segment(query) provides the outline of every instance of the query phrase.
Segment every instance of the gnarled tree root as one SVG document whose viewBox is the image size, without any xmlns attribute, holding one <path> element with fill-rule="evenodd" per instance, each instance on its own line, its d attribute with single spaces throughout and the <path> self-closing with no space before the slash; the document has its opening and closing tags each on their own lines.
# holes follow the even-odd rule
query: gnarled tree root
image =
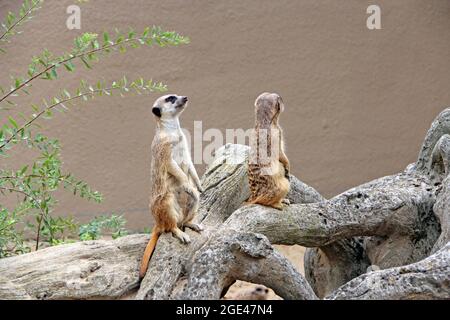
<svg viewBox="0 0 450 320">
<path fill-rule="evenodd" d="M 267 285 L 284 299 L 313 299 L 325 297 L 329 299 L 397 299 L 430 298 L 449 299 L 449 219 L 450 181 L 447 177 L 450 146 L 450 110 L 446 109 L 434 122 L 425 139 L 418 161 L 399 174 L 378 179 L 354 188 L 328 200 L 324 199 L 317 191 L 291 176 L 291 191 L 288 196 L 292 204 L 281 211 L 257 205 L 243 205 L 249 194 L 246 173 L 247 146 L 226 145 L 217 152 L 215 159 L 203 177 L 204 188 L 198 218 L 206 228 L 201 234 L 188 231 L 193 241 L 187 247 L 167 233 L 161 236 L 150 263 L 149 269 L 140 286 L 138 280 L 138 265 L 148 236 L 138 235 L 126 237 L 115 241 L 98 241 L 53 247 L 29 254 L 0 260 L 0 298 L 56 299 L 61 298 L 117 298 L 138 287 L 137 299 L 217 299 L 224 295 L 228 287 L 236 280 L 246 280 Z M 285 258 L 273 248 L 272 244 L 299 245 L 310 247 L 305 259 L 306 281 Z"/>
</svg>

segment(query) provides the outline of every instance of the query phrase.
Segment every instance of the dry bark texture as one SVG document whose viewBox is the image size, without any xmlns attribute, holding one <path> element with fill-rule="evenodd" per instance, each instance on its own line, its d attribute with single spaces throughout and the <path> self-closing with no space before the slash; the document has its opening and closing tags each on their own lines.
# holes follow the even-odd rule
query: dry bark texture
<svg viewBox="0 0 450 320">
<path fill-rule="evenodd" d="M 145 235 L 133 235 L 113 241 L 89 241 L 51 247 L 27 254 L 10 258 L 0 259 L 0 299 L 99 299 L 116 298 L 139 286 L 138 271 L 137 266 L 149 237 Z"/>
<path fill-rule="evenodd" d="M 284 299 L 450 299 L 450 259 L 449 232 L 450 180 L 448 176 L 450 149 L 450 109 L 446 109 L 436 118 L 426 136 L 417 162 L 410 165 L 402 173 L 378 179 L 354 188 L 328 200 L 324 199 L 316 190 L 291 176 L 290 205 L 282 211 L 257 205 L 244 205 L 249 193 L 246 172 L 246 160 L 249 147 L 228 144 L 220 149 L 203 177 L 204 189 L 198 219 L 206 228 L 201 234 L 188 231 L 193 241 L 187 247 L 168 234 L 161 235 L 146 276 L 139 284 L 138 266 L 148 235 L 129 236 L 113 241 L 95 241 L 52 247 L 33 253 L 0 260 L 0 299 L 62 299 L 117 298 L 139 287 L 136 299 L 219 299 L 237 279 L 267 285 Z M 271 244 L 298 245 L 309 247 L 305 257 L 306 280 Z"/>
</svg>

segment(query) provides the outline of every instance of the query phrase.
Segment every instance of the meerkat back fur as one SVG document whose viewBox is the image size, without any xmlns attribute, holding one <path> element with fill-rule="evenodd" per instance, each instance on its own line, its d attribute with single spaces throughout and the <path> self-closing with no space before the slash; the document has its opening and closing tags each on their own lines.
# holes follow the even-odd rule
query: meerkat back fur
<svg viewBox="0 0 450 320">
<path fill-rule="evenodd" d="M 199 232 L 203 229 L 202 226 L 193 222 L 198 209 L 200 192 L 202 192 L 201 183 L 191 159 L 186 138 L 180 126 L 179 117 L 187 105 L 188 97 L 173 95 L 166 95 L 157 99 L 154 104 L 152 110 L 156 120 L 157 126 L 151 149 L 151 186 L 149 207 L 155 221 L 155 225 L 149 242 L 145 250 L 140 269 L 140 277 L 144 276 L 147 270 L 149 261 L 153 252 L 160 234 L 166 232 L 170 232 L 183 243 L 190 243 L 190 237 L 181 230 L 187 227 Z"/>
<path fill-rule="evenodd" d="M 247 202 L 251 204 L 260 204 L 276 208 L 281 210 L 284 204 L 289 204 L 289 200 L 285 199 L 290 187 L 289 178 L 290 166 L 289 161 L 285 153 L 284 139 L 282 129 L 278 122 L 279 116 L 284 109 L 284 105 L 280 95 L 273 93 L 263 93 L 255 100 L 255 126 L 254 135 L 251 142 L 251 147 L 248 168 L 248 177 L 251 194 Z"/>
</svg>

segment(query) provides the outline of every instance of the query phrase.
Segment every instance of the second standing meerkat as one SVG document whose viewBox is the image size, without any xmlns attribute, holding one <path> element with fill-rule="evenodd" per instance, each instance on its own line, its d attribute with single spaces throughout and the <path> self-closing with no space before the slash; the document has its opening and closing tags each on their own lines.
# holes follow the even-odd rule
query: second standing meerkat
<svg viewBox="0 0 450 320">
<path fill-rule="evenodd" d="M 255 128 L 252 139 L 248 167 L 248 177 L 251 194 L 247 202 L 251 204 L 259 204 L 269 206 L 281 210 L 284 204 L 289 204 L 289 201 L 285 198 L 289 191 L 290 185 L 289 179 L 290 165 L 284 150 L 284 141 L 282 129 L 278 122 L 280 113 L 284 110 L 284 105 L 281 97 L 275 93 L 263 93 L 255 100 Z"/>
<path fill-rule="evenodd" d="M 140 276 L 144 277 L 147 270 L 149 261 L 153 252 L 160 234 L 164 232 L 170 232 L 183 243 L 190 243 L 189 236 L 181 230 L 186 226 L 200 233 L 202 226 L 193 222 L 198 209 L 200 192 L 202 191 L 201 183 L 192 161 L 185 136 L 180 126 L 179 116 L 187 106 L 188 97 L 174 95 L 165 95 L 155 101 L 152 110 L 157 122 L 156 133 L 152 143 L 151 152 L 151 177 L 150 210 L 154 217 L 155 223 L 151 238 L 145 250 L 140 269 Z"/>
</svg>

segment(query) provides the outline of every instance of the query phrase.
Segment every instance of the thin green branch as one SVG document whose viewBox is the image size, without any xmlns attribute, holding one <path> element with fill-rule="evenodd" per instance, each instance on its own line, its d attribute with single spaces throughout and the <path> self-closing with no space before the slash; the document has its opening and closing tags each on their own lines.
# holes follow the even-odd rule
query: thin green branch
<svg viewBox="0 0 450 320">
<path fill-rule="evenodd" d="M 22 180 L 30 178 L 34 178 L 45 179 L 48 177 L 41 175 L 36 175 L 30 174 L 32 175 L 16 176 L 0 176 L 0 181 L 3 180 L 18 180 L 18 179 Z M 70 180 L 66 174 L 65 176 L 61 176 L 57 178 L 58 182 L 64 182 L 73 187 L 76 187 L 76 182 Z"/>
<path fill-rule="evenodd" d="M 34 201 L 41 212 L 39 216 L 39 223 L 37 233 L 35 250 L 37 251 L 39 248 L 40 233 L 41 225 L 42 221 L 45 220 L 45 215 L 46 217 L 45 211 L 41 208 L 40 203 L 40 201 L 28 193 L 22 190 L 13 188 L 5 187 L 0 186 L 0 190 L 12 192 L 22 194 Z"/>
<path fill-rule="evenodd" d="M 10 137 L 6 139 L 0 146 L 0 151 L 7 145 L 14 139 L 16 138 L 18 134 L 22 132 L 34 122 L 48 112 L 59 105 L 63 105 L 68 102 L 87 96 L 93 96 L 97 93 L 109 92 L 109 93 L 115 90 L 130 90 L 135 84 L 134 82 L 127 86 L 113 86 L 105 88 L 101 88 L 97 89 L 90 88 L 89 91 L 77 94 L 77 95 L 60 100 L 46 107 L 36 114 L 28 121 L 12 133 Z M 148 89 L 148 87 L 140 87 L 143 89 Z M 157 88 L 156 86 L 152 89 Z"/>
<path fill-rule="evenodd" d="M 6 187 L 0 186 L 0 190 L 12 192 L 18 193 L 22 194 L 36 202 L 39 203 L 35 198 L 26 192 L 22 190 L 13 188 Z"/>
<path fill-rule="evenodd" d="M 31 12 L 33 12 L 41 2 L 40 1 L 36 1 L 27 11 L 24 15 L 13 24 L 9 27 L 6 30 L 0 37 L 0 41 L 2 41 L 6 36 L 8 34 L 17 26 L 21 24 L 21 22 L 31 14 Z"/>
<path fill-rule="evenodd" d="M 8 229 L 8 228 L 16 223 L 17 222 L 13 221 L 11 222 L 8 224 L 7 224 L 2 228 L 0 228 L 0 233 L 5 230 Z"/>
<path fill-rule="evenodd" d="M 17 136 L 17 135 L 28 127 L 35 121 L 42 116 L 48 111 L 54 108 L 59 105 L 63 104 L 76 99 L 82 98 L 83 96 L 87 96 L 92 95 L 97 92 L 110 89 L 112 90 L 116 88 L 107 88 L 105 89 L 96 89 L 93 91 L 83 93 L 60 101 L 49 106 L 42 110 L 31 119 L 23 125 L 14 133 L 7 139 L 5 141 L 1 146 L 0 144 L 0 150 L 2 149 Z"/>
<path fill-rule="evenodd" d="M 26 80 L 19 85 L 15 87 L 7 93 L 2 97 L 0 99 L 0 103 L 26 86 L 36 79 L 42 76 L 54 68 L 69 62 L 77 58 L 81 58 L 85 56 L 89 56 L 98 52 L 105 51 L 113 48 L 118 46 L 122 46 L 125 44 L 135 42 L 141 43 L 141 41 L 144 41 L 149 38 L 155 37 L 153 34 L 149 37 L 145 36 L 136 38 L 128 38 L 121 41 L 117 41 L 104 46 L 81 52 L 76 54 L 72 54 L 68 57 L 59 61 L 55 61 L 36 74 Z"/>
<path fill-rule="evenodd" d="M 95 49 L 74 55 L 59 62 L 56 62 L 50 65 L 35 75 L 31 77 L 18 86 L 13 89 L 8 93 L 6 94 L 1 98 L 0 99 L 0 103 L 16 92 L 29 84 L 29 83 L 43 75 L 47 72 L 53 68 L 77 58 L 88 54 L 94 53 L 105 48 L 97 48 L 99 49 Z"/>
</svg>

